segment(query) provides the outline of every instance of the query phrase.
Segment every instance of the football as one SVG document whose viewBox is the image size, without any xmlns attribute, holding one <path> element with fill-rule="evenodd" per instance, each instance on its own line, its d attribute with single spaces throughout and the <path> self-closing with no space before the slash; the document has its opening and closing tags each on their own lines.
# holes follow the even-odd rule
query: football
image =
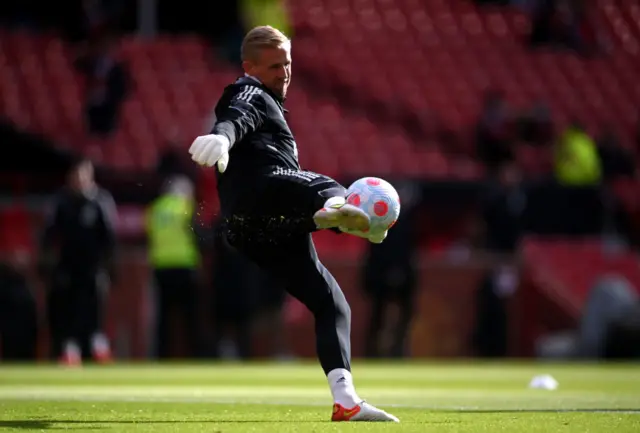
<svg viewBox="0 0 640 433">
<path fill-rule="evenodd" d="M 355 181 L 347 190 L 347 202 L 365 211 L 370 216 L 370 232 L 374 234 L 379 234 L 383 233 L 392 227 L 396 222 L 400 214 L 400 201 L 398 193 L 392 185 L 383 179 L 375 177 L 365 177 Z"/>
</svg>

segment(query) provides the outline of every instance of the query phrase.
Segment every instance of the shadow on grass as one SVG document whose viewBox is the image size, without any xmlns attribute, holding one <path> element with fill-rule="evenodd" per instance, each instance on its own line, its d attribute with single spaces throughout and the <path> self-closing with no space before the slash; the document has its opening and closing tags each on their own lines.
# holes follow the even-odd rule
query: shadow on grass
<svg viewBox="0 0 640 433">
<path fill-rule="evenodd" d="M 0 420 L 0 428 L 31 430 L 54 430 L 87 428 L 87 425 L 91 425 L 91 429 L 101 429 L 110 428 L 109 425 L 138 424 L 181 424 L 190 423 L 195 424 L 199 423 L 214 424 L 232 424 L 255 423 L 316 423 L 322 421 L 314 420 L 288 420 L 284 419 L 280 420 L 249 419 L 235 420 L 132 420 L 79 420 L 58 419 L 54 420 Z M 58 424 L 62 424 L 67 426 L 58 426 Z"/>
<path fill-rule="evenodd" d="M 79 429 L 84 429 L 88 427 L 85 425 L 79 425 L 71 427 L 56 426 L 57 422 L 67 422 L 65 421 L 50 421 L 28 420 L 2 420 L 0 423 L 0 429 L 29 430 L 56 430 Z M 91 426 L 91 429 L 102 429 L 107 428 L 102 426 Z M 87 422 L 83 424 L 94 424 L 91 422 Z"/>
</svg>

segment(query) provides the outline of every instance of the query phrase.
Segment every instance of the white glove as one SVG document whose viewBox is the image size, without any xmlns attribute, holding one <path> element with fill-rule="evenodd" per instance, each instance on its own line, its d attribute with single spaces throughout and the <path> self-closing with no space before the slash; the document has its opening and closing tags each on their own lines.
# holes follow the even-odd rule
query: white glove
<svg viewBox="0 0 640 433">
<path fill-rule="evenodd" d="M 225 136 L 220 135 L 211 134 L 197 137 L 192 144 L 189 150 L 193 160 L 199 164 L 211 167 L 217 163 L 218 170 L 222 173 L 226 170 L 229 160 L 229 153 L 230 145 L 229 141 Z"/>
<path fill-rule="evenodd" d="M 345 228 L 339 227 L 340 230 L 344 233 L 350 234 L 358 237 L 363 238 L 374 244 L 380 244 L 385 240 L 387 236 L 388 230 L 381 233 L 374 234 L 370 232 L 365 233 L 360 231 L 354 230 L 350 230 Z"/>
<path fill-rule="evenodd" d="M 376 234 L 370 234 L 367 238 L 370 242 L 376 244 L 380 244 L 386 239 L 388 231 L 387 230 L 383 232 Z"/>
</svg>

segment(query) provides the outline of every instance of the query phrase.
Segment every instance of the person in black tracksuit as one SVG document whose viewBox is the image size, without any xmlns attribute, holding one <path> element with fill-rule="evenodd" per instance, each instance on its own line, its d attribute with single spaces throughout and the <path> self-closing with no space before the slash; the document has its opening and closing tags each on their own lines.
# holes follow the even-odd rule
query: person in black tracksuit
<svg viewBox="0 0 640 433">
<path fill-rule="evenodd" d="M 418 274 L 416 266 L 416 254 L 415 213 L 417 201 L 412 194 L 404 193 L 403 189 L 399 189 L 403 210 L 403 218 L 399 220 L 382 245 L 371 245 L 363 260 L 362 284 L 364 292 L 371 302 L 371 307 L 365 340 L 365 356 L 372 358 L 385 357 L 401 358 L 407 355 L 406 343 L 410 327 L 415 311 L 415 297 L 418 281 Z M 386 335 L 391 335 L 391 341 L 385 345 Z M 394 318 L 389 314 L 398 311 Z M 404 190 L 408 190 L 414 186 L 408 185 Z"/>
<path fill-rule="evenodd" d="M 38 322 L 36 301 L 30 284 L 26 274 L 27 257 L 25 251 L 15 250 L 9 253 L 8 257 L 0 257 L 0 359 L 16 361 L 35 360 L 38 332 Z"/>
<path fill-rule="evenodd" d="M 257 304 L 256 299 L 260 284 L 259 277 L 260 269 L 243 255 L 228 245 L 221 236 L 215 236 L 213 245 L 214 253 L 212 280 L 214 288 L 213 310 L 214 327 L 213 340 L 215 357 L 228 357 L 230 351 L 227 347 L 231 343 L 238 359 L 249 359 L 252 355 L 252 335 L 251 330 Z M 216 230 L 220 225 L 221 221 L 216 221 L 214 226 Z"/>
<path fill-rule="evenodd" d="M 215 108 L 216 121 L 211 134 L 196 138 L 190 150 L 195 161 L 207 165 L 218 165 L 218 189 L 222 218 L 221 238 L 230 246 L 260 266 L 270 277 L 311 311 L 315 319 L 317 355 L 330 384 L 335 404 L 332 420 L 358 420 L 371 419 L 393 421 L 398 419 L 360 400 L 352 383 L 350 337 L 351 311 L 343 292 L 334 278 L 319 260 L 310 234 L 319 229 L 316 213 L 328 210 L 328 199 L 345 200 L 346 188 L 327 176 L 300 169 L 296 142 L 287 122 L 283 105 L 291 74 L 290 41 L 280 32 L 268 26 L 255 28 L 245 36 L 242 52 L 245 75 L 226 88 Z M 225 153 L 229 148 L 227 164 L 221 168 L 219 155 Z M 358 406 L 358 410 L 346 410 Z"/>
<path fill-rule="evenodd" d="M 47 299 L 48 320 L 51 333 L 53 354 L 68 363 L 78 363 L 81 353 L 85 357 L 90 354 L 98 361 L 106 361 L 111 356 L 106 338 L 102 332 L 103 308 L 110 277 L 113 277 L 113 263 L 115 243 L 114 221 L 115 215 L 115 204 L 111 195 L 96 185 L 93 176 L 93 167 L 90 161 L 80 161 L 71 168 L 68 185 L 57 194 L 45 223 L 41 246 L 42 250 L 41 264 L 49 284 Z"/>
</svg>

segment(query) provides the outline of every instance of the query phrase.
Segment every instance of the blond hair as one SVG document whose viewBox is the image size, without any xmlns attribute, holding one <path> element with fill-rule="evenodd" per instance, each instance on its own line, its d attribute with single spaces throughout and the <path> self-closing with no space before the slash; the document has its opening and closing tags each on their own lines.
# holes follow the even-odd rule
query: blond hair
<svg viewBox="0 0 640 433">
<path fill-rule="evenodd" d="M 246 60 L 255 59 L 258 51 L 264 48 L 284 48 L 290 51 L 291 47 L 291 41 L 286 35 L 279 30 L 270 26 L 260 26 L 254 28 L 246 34 L 241 47 L 241 57 L 243 61 Z"/>
</svg>

